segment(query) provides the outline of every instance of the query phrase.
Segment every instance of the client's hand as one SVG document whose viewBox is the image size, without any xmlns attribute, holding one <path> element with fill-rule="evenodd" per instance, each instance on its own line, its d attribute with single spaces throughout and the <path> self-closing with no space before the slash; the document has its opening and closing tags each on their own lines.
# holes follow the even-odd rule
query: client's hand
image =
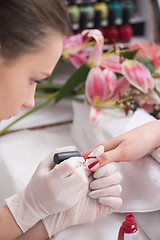
<svg viewBox="0 0 160 240">
<path fill-rule="evenodd" d="M 33 226 L 40 220 L 45 218 L 49 215 L 64 211 L 74 206 L 77 202 L 83 191 L 85 187 L 87 182 L 85 173 L 81 170 L 79 162 L 85 159 L 78 157 L 71 158 L 54 167 L 53 158 L 54 154 L 58 152 L 71 151 L 75 150 L 75 147 L 69 147 L 65 148 L 57 149 L 40 163 L 27 186 L 24 191 L 11 197 L 5 200 L 9 208 L 17 223 L 24 232 Z"/>
<path fill-rule="evenodd" d="M 68 210 L 57 214 L 52 215 L 43 220 L 43 223 L 48 233 L 48 236 L 51 237 L 61 231 L 61 230 L 73 225 L 95 221 L 98 218 L 106 217 L 109 214 L 119 208 L 122 202 L 121 198 L 119 197 L 121 192 L 121 187 L 119 184 L 122 176 L 118 173 L 114 162 L 108 165 L 101 168 L 94 174 L 84 166 L 81 167 L 81 171 L 83 176 L 85 173 L 86 179 L 86 184 L 81 193 L 79 200 L 75 205 L 75 206 Z M 103 146 L 101 146 L 94 151 L 93 155 L 97 156 L 102 152 Z M 96 179 L 94 181 L 93 175 Z M 67 199 L 65 197 L 64 201 Z"/>
<path fill-rule="evenodd" d="M 103 143 L 104 149 L 104 153 L 99 156 L 98 158 L 99 166 L 102 166 L 111 162 L 119 162 L 124 161 L 128 162 L 135 161 L 141 158 L 146 155 L 151 154 L 155 149 L 156 148 L 160 146 L 160 136 L 159 132 L 160 126 L 160 120 L 155 120 L 157 121 L 150 122 L 145 124 L 130 131 L 113 138 Z M 92 149 L 85 151 L 81 156 L 85 156 L 89 154 L 94 149 Z"/>
</svg>

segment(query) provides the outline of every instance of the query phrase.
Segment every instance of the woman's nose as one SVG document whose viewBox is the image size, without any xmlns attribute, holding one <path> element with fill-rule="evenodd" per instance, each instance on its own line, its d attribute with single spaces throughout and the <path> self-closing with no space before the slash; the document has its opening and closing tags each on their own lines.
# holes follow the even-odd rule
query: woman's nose
<svg viewBox="0 0 160 240">
<path fill-rule="evenodd" d="M 34 98 L 27 98 L 23 104 L 23 107 L 28 108 L 33 108 L 35 106 L 35 102 Z"/>
<path fill-rule="evenodd" d="M 36 87 L 33 88 L 29 90 L 31 91 L 29 91 L 23 104 L 23 107 L 28 108 L 33 108 L 35 105 L 35 97 L 34 99 Z"/>
</svg>

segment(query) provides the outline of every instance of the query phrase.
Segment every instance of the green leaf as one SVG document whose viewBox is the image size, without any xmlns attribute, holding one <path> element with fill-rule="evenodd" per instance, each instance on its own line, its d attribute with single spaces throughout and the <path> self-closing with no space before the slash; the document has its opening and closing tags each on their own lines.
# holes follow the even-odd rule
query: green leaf
<svg viewBox="0 0 160 240">
<path fill-rule="evenodd" d="M 155 72 L 156 69 L 155 68 L 153 65 L 152 59 L 151 61 L 149 58 L 148 58 L 144 56 L 142 56 L 137 59 L 137 60 L 142 63 L 148 68 L 151 73 Z"/>
<path fill-rule="evenodd" d="M 118 80 L 120 78 L 123 77 L 123 75 L 119 73 L 115 72 L 115 73 L 117 77 Z"/>
<path fill-rule="evenodd" d="M 40 83 L 42 84 L 38 84 L 36 90 L 37 93 L 41 92 L 52 93 L 59 90 L 63 85 L 61 84 L 52 84 L 54 83 L 50 84 L 46 83 Z"/>
<path fill-rule="evenodd" d="M 137 50 L 130 51 L 126 51 L 124 54 L 125 58 L 130 59 L 134 59 L 135 56 L 139 50 L 140 49 L 135 49 Z"/>
<path fill-rule="evenodd" d="M 160 98 L 160 93 L 155 86 L 154 90 L 157 94 Z"/>
<path fill-rule="evenodd" d="M 80 68 L 75 71 L 71 77 L 70 77 L 59 91 L 59 92 L 56 97 L 55 100 L 54 104 L 58 103 L 58 102 L 64 98 L 69 97 L 74 91 L 77 86 L 81 83 L 86 81 L 87 76 L 90 69 L 89 65 L 83 64 Z"/>
</svg>

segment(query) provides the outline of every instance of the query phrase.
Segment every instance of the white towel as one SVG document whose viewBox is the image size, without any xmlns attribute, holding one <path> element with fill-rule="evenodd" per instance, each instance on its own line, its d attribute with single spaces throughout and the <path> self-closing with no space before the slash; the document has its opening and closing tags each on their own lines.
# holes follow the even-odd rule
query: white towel
<svg viewBox="0 0 160 240">
<path fill-rule="evenodd" d="M 137 212 L 148 212 L 155 211 L 160 209 L 160 152 L 160 148 L 157 148 L 153 153 L 142 158 L 137 161 L 128 163 L 120 163 L 120 170 L 123 176 L 122 183 L 123 190 L 122 194 L 123 204 L 119 211 L 122 212 L 134 211 Z M 150 122 L 156 119 L 142 109 L 138 109 L 133 115 L 124 128 L 123 132 L 126 132 L 139 126 L 145 124 L 143 123 Z"/>
</svg>

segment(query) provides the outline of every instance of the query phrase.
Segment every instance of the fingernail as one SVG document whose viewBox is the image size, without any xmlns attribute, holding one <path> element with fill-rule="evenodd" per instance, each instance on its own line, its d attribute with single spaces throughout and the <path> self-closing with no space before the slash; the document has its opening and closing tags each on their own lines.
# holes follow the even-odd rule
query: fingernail
<svg viewBox="0 0 160 240">
<path fill-rule="evenodd" d="M 96 158 L 96 156 L 84 156 L 83 158 L 86 160 Z"/>
<path fill-rule="evenodd" d="M 91 191 L 89 194 L 90 197 L 96 199 L 94 198 L 98 198 L 98 196 L 96 192 L 97 191 Z"/>
<path fill-rule="evenodd" d="M 82 157 L 76 157 L 77 162 L 80 164 L 80 165 L 85 163 L 85 159 Z"/>
<path fill-rule="evenodd" d="M 88 165 L 88 167 L 90 170 L 94 170 L 98 168 L 100 164 L 99 161 L 94 161 L 96 162 L 92 162 L 92 163 Z"/>
<path fill-rule="evenodd" d="M 106 197 L 99 197 L 98 200 L 99 202 L 103 204 L 103 203 L 107 203 L 108 198 Z"/>
<path fill-rule="evenodd" d="M 102 145 L 100 145 L 92 151 L 89 155 L 90 156 L 94 156 L 95 155 L 97 157 L 103 153 L 104 153 L 104 146 Z"/>
</svg>

